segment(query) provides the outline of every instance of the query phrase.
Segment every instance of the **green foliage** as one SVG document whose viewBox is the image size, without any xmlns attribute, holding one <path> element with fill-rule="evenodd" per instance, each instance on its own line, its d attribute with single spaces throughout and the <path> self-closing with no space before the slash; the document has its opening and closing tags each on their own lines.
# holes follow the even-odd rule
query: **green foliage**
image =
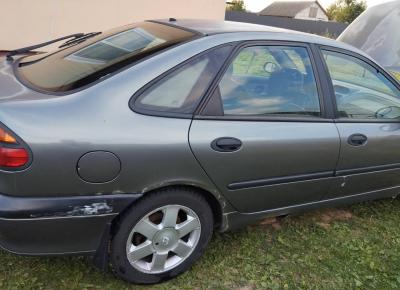
<svg viewBox="0 0 400 290">
<path fill-rule="evenodd" d="M 367 7 L 365 0 L 338 0 L 327 9 L 327 13 L 329 20 L 333 20 L 339 22 L 350 23 L 356 19 Z"/>
<path fill-rule="evenodd" d="M 322 289 L 326 290 L 349 289 L 400 289 L 400 199 L 386 200 L 355 205 L 348 208 L 324 210 L 304 214 L 300 216 L 289 216 L 274 223 L 265 221 L 257 226 L 252 226 L 237 232 L 231 232 L 223 234 L 215 234 L 204 256 L 186 273 L 174 279 L 161 284 L 148 287 L 137 285 L 131 285 L 116 278 L 110 272 L 102 273 L 93 267 L 89 258 L 81 257 L 28 257 L 18 256 L 0 251 L 0 290 L 66 289 L 71 290 L 85 289 L 90 290 L 132 290 L 209 289 Z"/>
<path fill-rule="evenodd" d="M 400 72 L 392 71 L 391 72 L 400 82 Z"/>
<path fill-rule="evenodd" d="M 243 0 L 234 0 L 227 2 L 226 10 L 231 11 L 244 11 L 246 10 L 245 5 Z"/>
</svg>

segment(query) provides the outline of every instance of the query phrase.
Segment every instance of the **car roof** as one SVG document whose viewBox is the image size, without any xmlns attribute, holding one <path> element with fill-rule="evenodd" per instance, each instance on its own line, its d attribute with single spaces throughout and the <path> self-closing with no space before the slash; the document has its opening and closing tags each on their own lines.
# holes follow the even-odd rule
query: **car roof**
<svg viewBox="0 0 400 290">
<path fill-rule="evenodd" d="M 286 29 L 268 26 L 248 23 L 241 22 L 227 21 L 212 20 L 192 19 L 173 19 L 163 19 L 157 21 L 170 25 L 172 25 L 188 29 L 193 30 L 202 34 L 209 35 L 222 33 L 237 32 L 292 32 Z"/>
<path fill-rule="evenodd" d="M 341 48 L 353 51 L 370 58 L 366 53 L 348 44 L 325 37 L 303 32 L 281 28 L 255 24 L 239 22 L 216 20 L 192 19 L 177 19 L 171 18 L 169 19 L 163 19 L 153 21 L 160 23 L 194 31 L 203 35 L 212 35 L 228 33 L 246 33 L 253 32 L 266 33 L 266 38 L 269 39 L 274 40 L 273 36 L 275 33 L 289 41 L 293 38 L 293 40 L 330 46 Z"/>
</svg>

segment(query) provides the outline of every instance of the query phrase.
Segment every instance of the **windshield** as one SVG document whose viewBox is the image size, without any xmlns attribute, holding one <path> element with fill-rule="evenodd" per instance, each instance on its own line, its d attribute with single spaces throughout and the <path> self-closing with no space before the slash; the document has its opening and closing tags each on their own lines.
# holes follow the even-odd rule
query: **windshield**
<svg viewBox="0 0 400 290">
<path fill-rule="evenodd" d="M 24 81 L 42 90 L 57 92 L 63 92 L 80 88 L 89 84 L 121 68 L 168 47 L 188 40 L 196 36 L 196 34 L 179 28 L 153 22 L 142 22 L 115 30 L 107 32 L 78 44 L 50 53 L 27 57 L 23 58 L 18 65 L 18 71 Z"/>
</svg>

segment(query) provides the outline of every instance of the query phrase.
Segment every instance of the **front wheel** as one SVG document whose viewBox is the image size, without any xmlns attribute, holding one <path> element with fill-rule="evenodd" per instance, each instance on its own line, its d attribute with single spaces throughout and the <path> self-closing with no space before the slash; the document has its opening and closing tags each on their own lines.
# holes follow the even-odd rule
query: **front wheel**
<svg viewBox="0 0 400 290">
<path fill-rule="evenodd" d="M 157 283 L 172 278 L 185 271 L 201 256 L 212 235 L 213 229 L 213 214 L 206 200 L 199 193 L 189 190 L 169 189 L 149 194 L 134 205 L 127 213 L 123 215 L 111 244 L 111 262 L 117 275 L 126 280 L 135 283 L 148 284 Z"/>
</svg>

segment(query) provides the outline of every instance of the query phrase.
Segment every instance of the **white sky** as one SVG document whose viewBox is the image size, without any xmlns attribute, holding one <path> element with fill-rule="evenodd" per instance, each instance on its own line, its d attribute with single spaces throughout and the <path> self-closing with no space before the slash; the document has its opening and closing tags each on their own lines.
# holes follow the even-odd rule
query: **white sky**
<svg viewBox="0 0 400 290">
<path fill-rule="evenodd" d="M 259 12 L 271 3 L 275 1 L 273 0 L 244 0 L 246 7 L 247 10 L 254 12 Z M 366 0 L 368 7 L 387 2 L 392 1 L 390 0 Z M 331 4 L 335 2 L 335 0 L 319 0 L 319 3 L 325 8 L 326 8 Z M 285 1 L 283 0 L 278 0 L 281 1 Z"/>
</svg>

